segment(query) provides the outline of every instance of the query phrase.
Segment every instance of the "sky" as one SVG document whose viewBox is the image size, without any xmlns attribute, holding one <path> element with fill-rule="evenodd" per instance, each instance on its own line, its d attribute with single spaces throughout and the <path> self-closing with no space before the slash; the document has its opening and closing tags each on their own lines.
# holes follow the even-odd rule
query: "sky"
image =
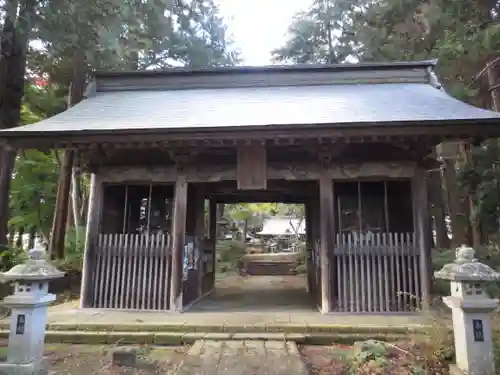
<svg viewBox="0 0 500 375">
<path fill-rule="evenodd" d="M 279 47 L 284 43 L 287 30 L 295 14 L 302 10 L 306 10 L 310 4 L 312 0 L 215 0 L 219 7 L 221 13 L 235 42 L 236 47 L 240 49 L 244 60 L 242 65 L 267 65 L 271 64 L 271 56 L 270 52 L 274 49 Z"/>
</svg>

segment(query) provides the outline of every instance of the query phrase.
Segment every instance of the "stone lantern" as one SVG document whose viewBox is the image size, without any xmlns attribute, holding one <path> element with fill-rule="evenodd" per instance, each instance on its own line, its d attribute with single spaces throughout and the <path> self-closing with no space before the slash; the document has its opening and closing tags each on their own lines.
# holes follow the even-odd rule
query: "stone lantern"
<svg viewBox="0 0 500 375">
<path fill-rule="evenodd" d="M 456 259 L 453 263 L 445 265 L 442 269 L 434 274 L 435 278 L 449 280 L 451 285 L 451 295 L 443 298 L 444 303 L 451 308 L 453 324 L 456 359 L 456 365 L 450 365 L 450 374 L 455 375 L 495 375 L 492 341 L 491 313 L 498 307 L 499 301 L 489 297 L 485 290 L 488 282 L 500 280 L 500 274 L 488 266 L 476 260 L 474 249 L 463 245 L 456 250 Z"/>
<path fill-rule="evenodd" d="M 45 251 L 43 247 L 36 247 L 28 252 L 28 260 L 24 263 L 15 266 L 9 271 L 0 273 L 0 282 L 14 282 L 14 289 L 13 294 L 6 297 L 3 301 L 3 305 L 11 308 L 11 319 L 8 346 L 7 361 L 0 364 L 0 374 L 39 374 L 46 373 L 47 369 L 43 362 L 45 330 L 48 305 L 56 299 L 56 295 L 48 293 L 48 285 L 50 280 L 61 278 L 65 274 L 45 260 Z"/>
</svg>

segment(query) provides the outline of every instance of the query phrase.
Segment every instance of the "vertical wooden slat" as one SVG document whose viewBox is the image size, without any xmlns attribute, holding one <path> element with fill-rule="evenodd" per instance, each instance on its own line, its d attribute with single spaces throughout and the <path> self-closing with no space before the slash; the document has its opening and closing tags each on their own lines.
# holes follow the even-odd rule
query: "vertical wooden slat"
<svg viewBox="0 0 500 375">
<path fill-rule="evenodd" d="M 101 292 L 100 288 L 100 284 L 102 279 L 102 260 L 103 234 L 99 234 L 97 240 L 97 247 L 95 250 L 95 264 L 96 268 L 95 273 L 96 276 L 94 282 L 94 290 L 92 306 L 98 308 L 99 306 L 99 300 Z"/>
<path fill-rule="evenodd" d="M 349 301 L 348 312 L 355 312 L 355 288 L 354 265 L 354 252 L 351 234 L 346 232 L 346 247 L 349 252 L 349 274 L 348 279 L 350 291 L 349 297 Z"/>
<path fill-rule="evenodd" d="M 115 243 L 115 234 L 109 234 L 109 244 L 107 250 L 107 264 L 106 279 L 106 283 L 105 308 L 112 308 L 113 290 L 113 282 L 114 276 L 113 272 L 114 268 L 113 254 Z"/>
<path fill-rule="evenodd" d="M 338 234 L 338 241 L 342 250 L 343 256 L 342 266 L 343 268 L 342 276 L 343 284 L 343 306 L 342 311 L 345 312 L 349 311 L 348 296 L 348 286 L 350 278 L 347 268 L 348 268 L 348 260 L 349 256 L 348 249 L 343 242 L 343 236 L 340 234 Z"/>
<path fill-rule="evenodd" d="M 132 272 L 134 261 L 135 238 L 135 234 L 127 234 L 128 239 L 127 242 L 127 259 L 126 282 L 126 293 L 124 297 L 124 309 L 131 309 L 132 301 L 134 297 L 133 282 L 133 277 Z"/>
<path fill-rule="evenodd" d="M 150 244 L 148 236 L 142 235 L 143 242 L 143 246 L 141 248 L 141 273 L 142 271 L 141 278 L 141 300 L 140 309 L 146 309 L 146 301 L 148 292 L 147 287 L 147 276 L 148 256 L 148 252 Z"/>
<path fill-rule="evenodd" d="M 138 294 L 139 287 L 138 276 L 139 272 L 138 268 L 139 262 L 139 248 L 141 243 L 139 234 L 134 234 L 134 244 L 132 250 L 133 256 L 132 267 L 133 265 L 131 279 L 132 277 L 132 285 L 131 290 L 132 296 L 130 304 L 130 309 L 138 309 L 138 302 L 139 292 Z"/>
<path fill-rule="evenodd" d="M 391 312 L 396 305 L 397 295 L 397 282 L 396 280 L 398 272 L 397 265 L 396 257 L 394 253 L 391 251 L 387 251 L 390 255 L 390 276 L 391 278 L 390 283 L 391 287 L 390 291 L 391 305 Z"/>
<path fill-rule="evenodd" d="M 165 241 L 162 247 L 163 251 L 164 259 L 164 276 L 165 284 L 164 294 L 165 292 L 164 299 L 164 310 L 170 309 L 169 302 L 169 294 L 171 286 L 170 284 L 171 280 L 170 273 L 171 265 L 172 243 L 172 238 L 169 233 L 164 240 Z"/>
<path fill-rule="evenodd" d="M 102 306 L 105 308 L 109 308 L 111 280 L 111 261 L 112 263 L 111 255 L 113 243 L 114 238 L 112 234 L 108 234 L 107 243 L 106 248 L 104 253 L 105 255 L 106 261 L 104 283 L 105 283 L 104 287 L 103 304 Z"/>
<path fill-rule="evenodd" d="M 356 238 L 353 238 L 353 249 L 354 255 L 353 253 L 354 263 L 354 278 L 355 288 L 355 306 L 356 306 L 355 310 L 356 312 L 360 312 L 360 293 L 359 272 L 359 254 L 358 241 L 356 241 Z"/>
<path fill-rule="evenodd" d="M 360 233 L 359 238 L 358 247 L 360 255 L 359 263 L 360 263 L 360 279 L 361 286 L 360 284 L 361 294 L 361 312 L 366 312 L 366 288 L 367 284 L 365 278 L 365 260 L 366 256 L 365 251 L 365 246 L 366 242 L 363 233 Z"/>
<path fill-rule="evenodd" d="M 113 258 L 114 262 L 113 275 L 113 297 L 112 302 L 113 308 L 118 308 L 119 298 L 119 291 L 121 264 L 121 254 L 123 238 L 123 234 L 118 234 L 116 244 L 113 250 Z"/>
<path fill-rule="evenodd" d="M 129 241 L 129 234 L 123 234 L 123 239 L 121 253 L 121 265 L 122 263 L 120 274 L 121 274 L 120 279 L 121 277 L 120 297 L 119 308 L 122 309 L 126 308 L 125 305 L 125 299 L 128 292 L 126 286 L 127 280 L 129 276 L 127 271 L 127 267 L 129 262 L 128 249 L 129 245 L 128 241 Z"/>
<path fill-rule="evenodd" d="M 377 263 L 378 277 L 377 281 L 378 299 L 378 308 L 380 312 L 384 312 L 385 310 L 383 290 L 383 279 L 388 276 L 384 274 L 383 265 L 383 261 L 384 253 L 388 251 L 388 235 L 390 240 L 390 234 L 386 233 L 382 233 L 378 238 L 377 251 Z"/>
<path fill-rule="evenodd" d="M 161 287 L 158 283 L 159 279 L 158 280 L 159 250 L 158 245 L 162 234 L 158 233 L 151 236 L 152 245 L 151 260 L 151 270 L 149 287 L 151 298 L 150 309 L 155 310 L 159 310 L 158 299 L 158 293 Z"/>
<path fill-rule="evenodd" d="M 342 273 L 341 267 L 344 262 L 344 253 L 341 248 L 338 248 L 338 236 L 337 234 L 334 248 L 332 249 L 334 256 L 335 261 L 337 265 L 337 294 L 336 309 L 342 310 L 344 307 L 343 285 L 341 285 L 346 283 L 343 282 Z"/>
<path fill-rule="evenodd" d="M 408 277 L 408 263 L 407 258 L 404 253 L 402 255 L 401 246 L 402 234 L 401 234 L 398 239 L 398 250 L 401 255 L 402 267 L 403 268 L 402 275 L 404 292 L 403 297 L 403 311 L 407 311 L 408 307 L 409 298 L 408 293 L 409 278 Z"/>
<path fill-rule="evenodd" d="M 109 264 L 108 266 L 109 260 L 109 255 L 108 251 L 110 244 L 111 240 L 111 236 L 108 234 L 103 234 L 103 243 L 101 251 L 102 251 L 102 260 L 101 283 L 101 292 L 99 304 L 99 307 L 103 308 L 106 307 L 107 301 L 108 276 Z"/>
<path fill-rule="evenodd" d="M 401 258 L 399 253 L 395 250 L 392 236 L 391 234 L 390 241 L 390 250 L 394 257 L 396 261 L 397 268 L 396 273 L 396 283 L 397 287 L 396 290 L 397 306 L 397 310 L 400 311 L 402 310 L 402 294 L 403 290 L 402 283 Z"/>
<path fill-rule="evenodd" d="M 372 308 L 373 313 L 378 311 L 377 283 L 377 276 L 378 276 L 376 259 L 377 255 L 378 245 L 380 233 L 375 233 L 373 240 L 370 247 L 370 271 L 371 277 L 369 280 L 371 286 Z"/>
<path fill-rule="evenodd" d="M 168 297 L 165 292 L 167 285 L 165 275 L 165 255 L 166 251 L 165 244 L 165 239 L 166 235 L 161 233 L 158 243 L 157 247 L 158 257 L 158 273 L 157 277 L 158 283 L 158 296 L 157 294 L 158 302 L 158 310 L 166 310 L 165 303 L 165 298 L 169 298 Z"/>
<path fill-rule="evenodd" d="M 369 312 L 373 312 L 373 297 L 372 293 L 374 289 L 374 285 L 372 281 L 373 268 L 372 267 L 373 255 L 372 251 L 373 239 L 369 240 L 371 241 L 366 241 L 365 249 L 366 255 L 367 274 L 366 278 L 367 288 L 367 303 L 368 301 L 367 310 Z"/>
<path fill-rule="evenodd" d="M 144 268 L 143 283 L 144 281 L 143 288 L 143 309 L 150 310 L 151 289 L 149 287 L 149 283 L 151 276 L 151 266 L 152 260 L 151 256 L 153 243 L 153 236 L 149 235 L 150 234 L 145 234 L 146 241 L 146 245 L 144 249 Z"/>
<path fill-rule="evenodd" d="M 415 286 L 416 275 L 414 272 L 414 266 L 415 260 L 411 251 L 409 247 L 411 242 L 410 237 L 410 233 L 405 233 L 403 241 L 403 250 L 408 260 L 408 266 L 409 288 L 409 308 L 413 310 L 414 301 L 419 298 L 416 293 Z"/>
<path fill-rule="evenodd" d="M 415 294 L 417 299 L 416 302 L 417 302 L 416 307 L 421 309 L 421 300 L 422 294 L 421 296 L 420 279 L 421 275 L 419 275 L 419 260 L 417 255 L 415 246 L 416 242 L 416 237 L 415 233 L 411 233 L 409 237 L 411 239 L 407 245 L 410 253 L 413 260 L 413 270 L 415 290 Z"/>
<path fill-rule="evenodd" d="M 390 253 L 385 247 L 384 249 L 383 255 L 384 269 L 384 276 L 385 274 L 384 281 L 384 294 L 385 298 L 384 303 L 385 307 L 384 311 L 388 312 L 390 309 L 389 288 L 389 277 L 390 277 L 388 265 L 388 258 Z"/>
</svg>

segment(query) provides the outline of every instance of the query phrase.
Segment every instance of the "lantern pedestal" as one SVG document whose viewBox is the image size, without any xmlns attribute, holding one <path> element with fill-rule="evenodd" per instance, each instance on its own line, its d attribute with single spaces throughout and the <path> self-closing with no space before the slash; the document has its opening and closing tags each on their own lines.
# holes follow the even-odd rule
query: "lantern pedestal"
<svg viewBox="0 0 500 375">
<path fill-rule="evenodd" d="M 8 346 L 7 361 L 0 364 L 0 375 L 40 375 L 48 373 L 48 367 L 44 360 L 44 347 L 45 329 L 47 321 L 47 308 L 57 297 L 53 294 L 48 293 L 49 281 L 65 275 L 44 260 L 45 253 L 43 249 L 34 249 L 29 252 L 29 258 L 27 262 L 13 267 L 10 271 L 0 274 L 0 281 L 5 282 L 14 281 L 14 293 L 3 300 L 3 305 L 12 309 Z"/>
<path fill-rule="evenodd" d="M 477 261 L 474 257 L 474 249 L 463 246 L 457 250 L 455 263 L 445 265 L 441 270 L 435 273 L 435 277 L 450 281 L 451 295 L 443 298 L 444 302 L 452 311 L 456 364 L 450 366 L 450 374 L 455 375 L 495 375 L 491 320 L 491 314 L 499 305 L 498 301 L 490 298 L 485 291 L 487 283 L 499 279 L 500 275 L 488 266 Z"/>
</svg>

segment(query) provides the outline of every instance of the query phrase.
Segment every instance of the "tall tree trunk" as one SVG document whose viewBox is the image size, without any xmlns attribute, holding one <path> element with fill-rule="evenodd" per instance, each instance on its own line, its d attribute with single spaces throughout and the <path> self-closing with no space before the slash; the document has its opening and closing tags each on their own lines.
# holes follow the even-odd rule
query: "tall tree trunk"
<svg viewBox="0 0 500 375">
<path fill-rule="evenodd" d="M 69 229 L 73 228 L 74 227 L 73 208 L 72 200 L 69 200 L 68 203 L 68 212 L 66 220 L 66 228 Z"/>
<path fill-rule="evenodd" d="M 495 111 L 500 111 L 500 87 L 496 87 L 498 81 L 496 71 L 495 69 L 497 64 L 491 64 L 487 70 L 487 75 L 489 90 L 491 98 L 491 103 L 490 108 Z M 498 231 L 497 231 L 496 235 L 500 237 L 500 216 L 497 216 Z M 498 166 L 493 165 L 494 170 Z M 500 142 L 500 140 L 497 141 Z"/>
<path fill-rule="evenodd" d="M 466 198 L 468 206 L 470 229 L 470 234 L 471 236 L 470 241 L 473 247 L 476 248 L 480 246 L 482 237 L 480 227 L 480 222 L 477 213 L 475 201 L 473 194 L 469 193 Z M 472 149 L 472 145 L 468 143 L 464 142 L 461 147 L 462 152 L 465 159 L 465 162 L 472 165 L 472 168 L 474 168 L 475 162 Z"/>
<path fill-rule="evenodd" d="M 80 177 L 80 172 L 78 168 L 74 166 L 72 173 L 72 189 L 71 193 L 72 201 L 71 199 L 73 210 L 74 225 L 77 230 L 77 243 L 78 241 L 78 228 L 80 228 L 82 224 L 82 219 L 80 215 L 80 209 L 81 205 L 80 201 L 81 193 Z"/>
<path fill-rule="evenodd" d="M 448 157 L 448 155 L 442 159 L 444 159 L 445 166 L 444 173 L 444 177 L 448 200 L 448 205 L 450 214 L 452 231 L 452 246 L 456 247 L 466 243 L 466 225 L 464 225 L 465 218 L 461 208 L 462 208 L 458 186 L 456 167 L 456 162 L 454 158 Z"/>
<path fill-rule="evenodd" d="M 65 236 L 67 219 L 68 215 L 71 171 L 73 163 L 74 155 L 73 151 L 65 151 L 63 157 L 57 191 L 55 209 L 52 228 L 50 235 L 49 250 L 52 259 L 63 259 L 65 255 L 64 248 Z"/>
<path fill-rule="evenodd" d="M 60 259 L 64 258 L 64 248 L 67 218 L 69 213 L 69 199 L 74 159 L 74 150 L 65 150 L 61 167 L 56 199 L 54 218 L 49 246 L 49 251 L 53 259 Z M 71 83 L 68 103 L 70 107 L 78 103 L 83 99 L 86 75 L 86 64 L 84 42 L 80 40 L 77 44 L 77 47 L 74 52 L 73 61 L 73 74 Z"/>
<path fill-rule="evenodd" d="M 20 122 L 22 99 L 24 95 L 24 81 L 26 61 L 26 54 L 29 36 L 32 28 L 32 22 L 36 12 L 37 0 L 22 0 L 18 3 L 14 0 L 6 0 L 3 5 L 5 12 L 4 24 L 0 38 L 0 128 L 3 129 L 18 126 Z M 9 148 L 1 150 L 0 163 L 1 168 L 0 175 L 0 246 L 7 244 L 7 240 L 9 213 L 10 184 L 16 156 L 16 151 Z"/>
<path fill-rule="evenodd" d="M 442 184 L 442 177 L 441 170 L 431 171 L 428 180 L 430 201 L 432 206 L 431 211 L 434 221 L 436 234 L 435 245 L 438 248 L 449 248 L 450 244 L 450 240 L 448 236 L 448 232 L 445 219 L 446 215 L 445 204 L 444 204 Z M 436 152 L 434 152 L 434 157 L 437 157 Z"/>
</svg>

